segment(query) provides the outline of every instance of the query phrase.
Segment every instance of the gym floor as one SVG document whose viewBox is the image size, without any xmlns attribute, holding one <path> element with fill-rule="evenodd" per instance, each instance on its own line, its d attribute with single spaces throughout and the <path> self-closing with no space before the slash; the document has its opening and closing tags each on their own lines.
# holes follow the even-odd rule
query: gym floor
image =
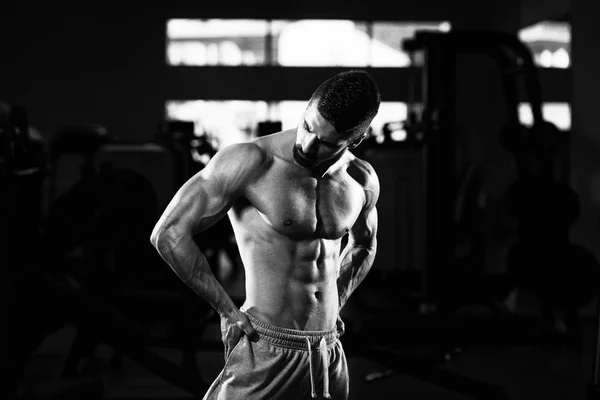
<svg viewBox="0 0 600 400">
<path fill-rule="evenodd" d="M 538 345 L 516 346 L 476 346 L 447 362 L 442 368 L 482 381 L 503 386 L 511 400 L 540 399 L 551 400 L 556 399 L 585 400 L 585 387 L 591 376 L 595 338 L 594 304 L 590 304 L 582 313 L 583 335 L 582 349 L 578 351 L 570 349 L 566 346 L 543 347 Z M 120 368 L 116 369 L 108 365 L 112 350 L 107 346 L 102 345 L 97 348 L 95 356 L 81 365 L 81 375 L 88 377 L 101 378 L 105 386 L 104 399 L 124 399 L 189 399 L 193 396 L 167 382 L 126 358 Z M 368 374 L 385 371 L 385 367 L 377 362 L 364 358 L 348 356 L 351 381 L 350 399 L 466 399 L 471 398 L 406 375 L 392 374 L 372 382 L 366 382 L 364 378 Z M 50 387 L 53 379 L 58 379 L 68 351 L 76 332 L 72 326 L 66 327 L 46 338 L 26 368 L 26 382 L 36 388 L 36 392 L 43 393 Z M 198 365 L 203 379 L 209 383 L 217 376 L 223 365 L 223 353 L 218 351 L 197 351 Z M 521 314 L 534 314 L 536 307 L 536 299 L 530 296 L 521 295 L 516 310 Z M 402 329 L 401 317 L 390 316 L 389 326 L 382 326 L 382 331 L 392 339 L 398 329 Z M 156 353 L 177 363 L 181 360 L 179 350 L 155 349 Z M 217 324 L 211 324 L 203 336 L 208 340 L 219 340 L 219 330 Z M 348 305 L 347 315 L 357 321 L 364 320 L 365 315 L 360 315 Z M 233 294 L 243 292 L 243 286 L 241 280 L 227 289 Z"/>
</svg>

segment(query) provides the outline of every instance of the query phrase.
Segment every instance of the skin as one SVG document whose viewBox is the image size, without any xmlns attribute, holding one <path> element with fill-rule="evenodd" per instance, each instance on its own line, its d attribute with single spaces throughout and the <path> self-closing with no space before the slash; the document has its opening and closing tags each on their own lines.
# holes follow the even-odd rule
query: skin
<svg viewBox="0 0 600 400">
<path fill-rule="evenodd" d="M 151 240 L 165 261 L 184 282 L 212 305 L 221 317 L 222 337 L 227 354 L 245 333 L 253 342 L 259 339 L 244 313 L 237 308 L 212 274 L 209 266 L 193 240 L 194 234 L 208 228 L 227 213 L 232 223 L 246 273 L 246 299 L 244 308 L 255 317 L 273 325 L 291 329 L 311 331 L 329 330 L 337 326 L 343 331 L 343 324 L 339 318 L 339 311 L 370 269 L 376 252 L 377 215 L 376 204 L 379 194 L 379 183 L 373 168 L 366 162 L 355 157 L 348 150 L 358 145 L 364 137 L 360 132 L 340 133 L 317 111 L 317 102 L 312 100 L 304 113 L 297 128 L 262 137 L 250 143 L 236 144 L 219 151 L 206 167 L 184 184 L 170 203 L 154 228 Z M 342 249 L 342 238 L 347 235 L 347 245 Z"/>
</svg>

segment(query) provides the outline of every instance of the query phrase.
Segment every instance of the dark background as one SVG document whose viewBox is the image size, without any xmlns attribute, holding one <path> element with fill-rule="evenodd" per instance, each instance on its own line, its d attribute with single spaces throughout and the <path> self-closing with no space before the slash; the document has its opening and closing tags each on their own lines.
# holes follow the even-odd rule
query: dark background
<svg viewBox="0 0 600 400">
<path fill-rule="evenodd" d="M 234 0 L 220 3 L 177 1 L 138 5 L 115 2 L 63 2 L 54 5 L 24 1 L 3 5 L 0 14 L 0 98 L 27 107 L 30 121 L 48 141 L 63 125 L 100 124 L 121 140 L 140 142 L 150 140 L 164 116 L 165 101 L 175 99 L 306 100 L 320 82 L 342 69 L 338 68 L 252 67 L 169 67 L 165 61 L 166 21 L 171 18 L 308 18 L 405 21 L 450 21 L 453 30 L 499 30 L 517 34 L 518 30 L 543 20 L 568 21 L 572 25 L 571 68 L 564 70 L 540 69 L 543 99 L 549 102 L 570 102 L 572 109 L 572 128 L 570 133 L 571 183 L 581 202 L 581 215 L 571 232 L 573 242 L 581 244 L 600 257 L 598 215 L 600 200 L 600 162 L 597 155 L 600 142 L 597 123 L 600 59 L 596 50 L 600 29 L 593 15 L 600 15 L 600 5 L 592 0 L 558 1 L 509 0 L 484 2 L 473 0 L 458 1 L 428 0 L 390 3 L 386 0 L 359 1 L 247 2 Z M 474 159 L 485 163 L 489 219 L 502 219 L 501 203 L 507 184 L 515 178 L 506 154 L 497 144 L 497 134 L 506 118 L 497 71 L 488 59 L 466 56 L 458 60 L 460 69 L 457 73 L 457 120 Z M 411 69 L 375 68 L 370 71 L 378 83 L 385 101 L 407 101 Z M 575 376 L 557 398 L 580 398 L 583 389 L 574 389 L 582 376 Z M 504 243 L 489 248 L 491 256 L 486 267 L 492 270 L 502 269 L 503 260 L 498 256 Z M 72 183 L 78 172 L 67 167 L 58 178 L 62 190 Z M 530 393 L 519 398 L 535 398 L 539 392 L 516 389 L 514 393 Z M 589 356 L 593 350 L 588 341 L 583 353 Z M 586 315 L 592 316 L 593 304 L 586 308 Z M 559 376 L 567 376 L 570 368 L 564 368 Z M 590 368 L 581 370 L 589 376 Z M 381 390 L 389 393 L 391 385 Z M 591 367 L 587 357 L 584 364 Z"/>
</svg>

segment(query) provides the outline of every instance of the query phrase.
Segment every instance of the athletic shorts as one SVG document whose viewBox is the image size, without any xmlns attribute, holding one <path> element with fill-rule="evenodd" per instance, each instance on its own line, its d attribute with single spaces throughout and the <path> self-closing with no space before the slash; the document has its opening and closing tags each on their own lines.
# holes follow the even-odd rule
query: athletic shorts
<svg viewBox="0 0 600 400">
<path fill-rule="evenodd" d="M 258 320 L 246 312 L 251 324 L 259 336 L 259 342 L 252 342 L 244 335 L 228 354 L 225 354 L 226 359 L 224 367 L 205 395 L 203 400 L 231 400 L 235 399 L 252 400 L 330 398 L 337 400 L 347 400 L 349 391 L 349 378 L 346 358 L 336 328 L 329 331 L 301 331 L 277 327 Z"/>
</svg>

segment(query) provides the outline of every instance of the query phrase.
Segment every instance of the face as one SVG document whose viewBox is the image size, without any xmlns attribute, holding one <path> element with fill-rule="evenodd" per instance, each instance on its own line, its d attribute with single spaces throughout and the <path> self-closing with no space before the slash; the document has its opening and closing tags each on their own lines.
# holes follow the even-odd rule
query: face
<svg viewBox="0 0 600 400">
<path fill-rule="evenodd" d="M 297 130 L 296 139 L 293 151 L 295 161 L 302 166 L 308 168 L 314 168 L 328 161 L 332 161 L 343 153 L 351 143 L 348 139 L 348 135 L 342 135 L 337 132 L 332 124 L 321 116 L 317 109 L 317 101 L 313 101 L 306 109 L 299 123 Z"/>
</svg>

